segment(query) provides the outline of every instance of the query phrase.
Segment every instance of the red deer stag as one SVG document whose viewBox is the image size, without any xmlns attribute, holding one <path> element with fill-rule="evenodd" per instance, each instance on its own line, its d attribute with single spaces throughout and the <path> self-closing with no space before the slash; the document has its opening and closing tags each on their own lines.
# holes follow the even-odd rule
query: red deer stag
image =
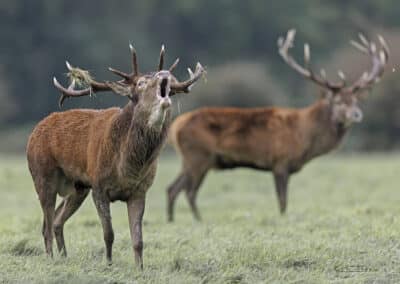
<svg viewBox="0 0 400 284">
<path fill-rule="evenodd" d="M 85 96 L 104 91 L 111 91 L 119 95 L 127 97 L 129 101 L 124 108 L 111 108 L 103 110 L 94 110 L 80 109 L 54 113 L 42 120 L 35 128 L 30 136 L 27 148 L 27 156 L 29 167 L 44 215 L 43 226 L 43 235 L 47 254 L 52 257 L 53 230 L 60 253 L 66 255 L 63 231 L 64 224 L 79 208 L 91 189 L 93 198 L 103 229 L 107 261 L 111 263 L 112 257 L 112 246 L 114 239 L 110 213 L 110 203 L 119 200 L 127 203 L 130 230 L 136 263 L 143 268 L 142 253 L 142 218 L 144 213 L 146 192 L 152 184 L 156 172 L 157 158 L 165 140 L 170 121 L 170 97 L 178 93 L 188 93 L 192 85 L 205 73 L 203 68 L 198 62 L 194 73 L 189 69 L 190 79 L 180 83 L 172 74 L 172 70 L 177 66 L 178 59 L 168 70 L 164 70 L 164 48 L 162 47 L 157 71 L 145 74 L 139 73 L 135 49 L 131 46 L 133 72 L 129 74 L 110 68 L 110 71 L 122 77 L 123 80 L 99 82 L 92 79 L 87 71 L 72 67 L 67 63 L 72 82 L 68 88 L 62 87 L 54 77 L 54 86 L 61 91 L 60 106 L 67 97 Z M 75 83 L 79 80 L 88 85 L 83 89 L 75 89 Z M 64 198 L 56 210 L 55 208 L 57 194 Z"/>
<path fill-rule="evenodd" d="M 315 74 L 309 67 L 310 54 L 308 45 L 304 45 L 305 67 L 296 62 L 289 53 L 295 37 L 295 30 L 289 30 L 286 39 L 279 38 L 279 53 L 287 64 L 303 76 L 325 89 L 324 97 L 304 109 L 294 109 L 274 107 L 246 109 L 238 108 L 204 108 L 181 115 L 172 123 L 169 134 L 171 142 L 182 158 L 182 170 L 173 183 L 167 188 L 167 212 L 169 221 L 173 220 L 174 203 L 179 192 L 184 189 L 194 217 L 200 219 L 196 203 L 196 197 L 200 186 L 209 169 L 230 169 L 238 167 L 244 167 L 273 172 L 276 190 L 281 214 L 285 212 L 287 204 L 287 188 L 290 175 L 297 172 L 310 160 L 326 153 L 336 147 L 352 124 L 362 120 L 362 113 L 358 105 L 359 95 L 379 80 L 382 75 L 388 59 L 388 48 L 383 38 L 379 37 L 381 48 L 366 40 L 364 36 L 360 36 L 361 43 L 354 42 L 354 45 L 369 56 L 373 66 L 351 85 L 347 85 L 343 73 L 339 71 L 340 82 L 336 83 L 328 81 L 323 70 L 320 76 Z"/>
</svg>

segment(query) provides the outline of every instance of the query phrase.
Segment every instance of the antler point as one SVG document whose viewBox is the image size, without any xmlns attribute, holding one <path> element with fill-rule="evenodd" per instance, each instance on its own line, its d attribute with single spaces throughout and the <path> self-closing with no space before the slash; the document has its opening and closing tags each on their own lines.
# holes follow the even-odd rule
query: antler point
<svg viewBox="0 0 400 284">
<path fill-rule="evenodd" d="M 72 67 L 68 61 L 65 61 L 65 65 L 66 64 L 68 70 L 71 71 Z"/>
</svg>

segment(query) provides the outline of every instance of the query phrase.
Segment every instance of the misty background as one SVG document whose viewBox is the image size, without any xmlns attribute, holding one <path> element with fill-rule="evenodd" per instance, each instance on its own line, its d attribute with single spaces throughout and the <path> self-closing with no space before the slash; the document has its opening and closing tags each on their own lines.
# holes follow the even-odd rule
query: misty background
<svg viewBox="0 0 400 284">
<path fill-rule="evenodd" d="M 297 28 L 294 53 L 301 63 L 303 43 L 308 42 L 311 46 L 311 58 L 314 70 L 325 68 L 330 79 L 337 79 L 336 71 L 341 68 L 350 80 L 357 78 L 369 67 L 369 59 L 348 44 L 360 31 L 375 41 L 378 33 L 386 39 L 391 51 L 389 67 L 382 80 L 363 101 L 364 121 L 354 126 L 342 146 L 342 151 L 391 151 L 400 149 L 400 80 L 398 69 L 400 58 L 400 5 L 394 0 L 376 1 L 372 0 L 300 1 L 265 1 L 253 0 L 243 1 L 183 0 L 109 1 L 43 0 L 31 1 L 1 0 L 0 7 L 0 152 L 17 152 L 24 151 L 28 135 L 37 122 L 52 112 L 59 111 L 58 104 L 59 94 L 53 86 L 51 77 L 56 76 L 61 83 L 67 86 L 65 60 L 76 66 L 89 70 L 98 81 L 118 79 L 106 69 L 110 66 L 130 72 L 130 56 L 128 44 L 132 43 L 137 50 L 140 70 L 146 72 L 156 69 L 161 44 L 165 44 L 167 67 L 179 56 L 180 62 L 174 73 L 181 81 L 187 77 L 186 67 L 194 67 L 198 60 L 207 68 L 207 80 L 198 83 L 189 95 L 182 94 L 173 98 L 175 115 L 203 106 L 234 106 L 247 107 L 276 105 L 291 107 L 304 107 L 316 100 L 320 91 L 318 87 L 307 81 L 285 64 L 277 52 L 277 39 L 291 28 Z M 70 99 L 65 102 L 63 110 L 71 108 L 103 108 L 113 106 L 122 106 L 127 100 L 110 93 L 100 93 L 91 98 Z"/>
</svg>

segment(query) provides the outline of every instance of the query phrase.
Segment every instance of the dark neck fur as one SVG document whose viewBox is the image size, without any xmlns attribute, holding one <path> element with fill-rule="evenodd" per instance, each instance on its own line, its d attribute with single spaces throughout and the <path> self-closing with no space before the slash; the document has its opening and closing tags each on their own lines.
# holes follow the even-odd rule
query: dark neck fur
<svg viewBox="0 0 400 284">
<path fill-rule="evenodd" d="M 311 142 L 309 154 L 310 158 L 318 156 L 328 152 L 333 149 L 339 144 L 346 133 L 348 129 L 343 124 L 333 121 L 332 116 L 332 109 L 329 101 L 325 99 L 321 99 L 308 108 L 306 110 L 311 123 L 310 124 L 309 134 L 311 135 Z"/>
<path fill-rule="evenodd" d="M 166 139 L 168 129 L 170 122 L 170 111 L 168 111 L 163 125 L 161 129 L 150 128 L 148 124 L 147 113 L 143 113 L 138 105 L 134 102 L 130 102 L 122 109 L 117 121 L 118 127 L 117 127 L 120 140 L 118 152 L 120 156 L 118 166 L 120 175 L 129 176 L 133 178 L 141 176 L 140 173 L 144 170 L 148 169 L 156 159 Z"/>
</svg>

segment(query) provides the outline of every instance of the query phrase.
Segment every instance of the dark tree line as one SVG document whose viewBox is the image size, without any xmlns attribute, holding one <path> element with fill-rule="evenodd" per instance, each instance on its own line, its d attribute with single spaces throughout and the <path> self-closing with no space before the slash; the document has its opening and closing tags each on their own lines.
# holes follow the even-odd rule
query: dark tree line
<svg viewBox="0 0 400 284">
<path fill-rule="evenodd" d="M 208 83 L 189 99 L 181 101 L 181 112 L 203 105 L 229 105 L 250 106 L 272 104 L 284 104 L 290 106 L 303 106 L 313 99 L 312 93 L 319 90 L 305 82 L 284 64 L 277 54 L 276 39 L 292 27 L 298 30 L 298 42 L 310 42 L 313 60 L 317 66 L 325 66 L 333 77 L 336 66 L 357 76 L 364 67 L 347 42 L 361 31 L 371 36 L 379 32 L 388 37 L 392 53 L 392 66 L 396 67 L 400 57 L 396 44 L 400 42 L 400 7 L 395 0 L 380 1 L 368 0 L 348 1 L 344 0 L 330 1 L 311 0 L 305 1 L 267 1 L 251 0 L 247 1 L 179 0 L 114 1 L 4 0 L 0 3 L 0 100 L 0 128 L 9 128 L 34 122 L 57 109 L 58 94 L 53 87 L 51 78 L 56 74 L 60 79 L 65 72 L 64 62 L 67 58 L 71 63 L 89 69 L 97 79 L 111 78 L 105 67 L 112 66 L 129 70 L 128 42 L 132 42 L 138 52 L 140 68 L 148 70 L 155 66 L 160 46 L 164 42 L 167 50 L 167 60 L 172 63 L 179 54 L 181 61 L 178 72 L 180 76 L 186 76 L 186 67 L 195 60 L 201 61 L 209 70 Z M 396 72 L 388 72 L 380 86 L 376 88 L 366 101 L 365 121 L 355 131 L 354 140 L 359 148 L 370 149 L 390 149 L 399 146 L 400 131 L 399 96 L 400 83 Z M 67 102 L 66 107 L 103 107 L 122 103 L 120 99 L 107 94 L 91 99 L 83 99 Z M 297 55 L 301 56 L 301 49 L 297 48 Z"/>
</svg>

